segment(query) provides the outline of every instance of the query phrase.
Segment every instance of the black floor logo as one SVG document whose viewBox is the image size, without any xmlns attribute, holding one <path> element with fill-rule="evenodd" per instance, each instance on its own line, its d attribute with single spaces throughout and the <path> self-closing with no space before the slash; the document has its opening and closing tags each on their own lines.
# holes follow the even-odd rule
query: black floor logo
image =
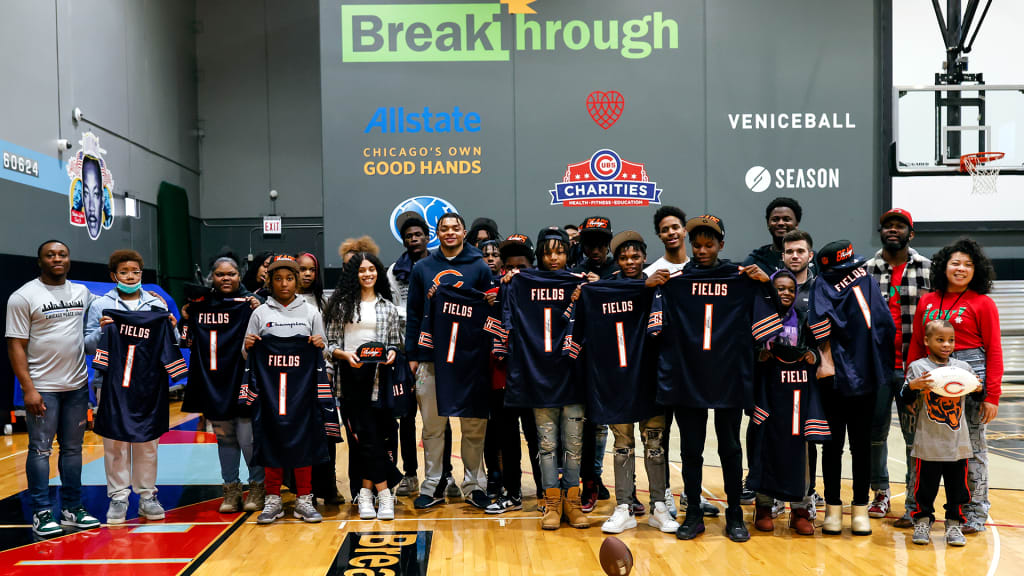
<svg viewBox="0 0 1024 576">
<path fill-rule="evenodd" d="M 326 576 L 425 576 L 427 572 L 432 533 L 431 531 L 412 531 L 408 532 L 350 532 L 346 537 L 333 563 L 328 571 Z"/>
</svg>

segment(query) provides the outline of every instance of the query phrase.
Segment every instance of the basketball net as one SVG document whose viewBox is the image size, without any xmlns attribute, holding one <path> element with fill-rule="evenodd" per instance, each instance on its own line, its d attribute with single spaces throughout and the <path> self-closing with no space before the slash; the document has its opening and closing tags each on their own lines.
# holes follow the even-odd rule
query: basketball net
<svg viewBox="0 0 1024 576">
<path fill-rule="evenodd" d="M 999 173 L 999 167 L 993 166 L 986 166 L 987 162 L 1004 158 L 1004 153 L 998 152 L 981 152 L 961 156 L 960 163 L 960 171 L 968 173 L 972 176 L 972 195 L 986 196 L 997 193 L 997 181 Z"/>
</svg>

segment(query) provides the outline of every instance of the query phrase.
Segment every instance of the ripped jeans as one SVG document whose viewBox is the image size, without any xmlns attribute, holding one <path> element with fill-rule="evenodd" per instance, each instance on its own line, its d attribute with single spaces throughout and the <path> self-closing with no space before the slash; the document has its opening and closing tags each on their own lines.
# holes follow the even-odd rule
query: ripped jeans
<svg viewBox="0 0 1024 576">
<path fill-rule="evenodd" d="M 639 422 L 641 438 L 644 446 L 644 462 L 648 479 L 651 498 L 652 502 L 663 502 L 665 498 L 667 459 L 662 443 L 666 420 L 663 414 Z M 609 425 L 614 437 L 615 496 L 617 505 L 631 505 L 635 482 L 635 423 Z"/>
<path fill-rule="evenodd" d="M 564 490 L 579 486 L 582 439 L 584 423 L 584 404 L 572 404 L 561 407 L 549 408 L 533 408 L 538 433 L 539 447 L 538 457 L 542 476 L 541 487 L 545 490 L 552 488 L 560 488 Z M 559 446 L 559 440 L 564 451 L 563 475 L 559 482 L 558 459 L 555 452 Z"/>
<path fill-rule="evenodd" d="M 28 448 L 25 467 L 30 498 L 33 512 L 51 509 L 52 504 L 49 499 L 50 458 L 55 436 L 59 446 L 58 467 L 62 486 L 60 492 L 62 508 L 71 509 L 81 505 L 82 444 L 87 424 L 89 394 L 87 384 L 76 390 L 61 392 L 40 392 L 46 407 L 44 416 L 26 415 L 26 424 L 28 435 Z"/>
</svg>

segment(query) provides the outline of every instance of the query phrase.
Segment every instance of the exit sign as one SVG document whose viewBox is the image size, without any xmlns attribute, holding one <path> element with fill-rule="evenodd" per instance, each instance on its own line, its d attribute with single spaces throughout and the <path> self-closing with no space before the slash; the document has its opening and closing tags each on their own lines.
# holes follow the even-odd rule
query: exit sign
<svg viewBox="0 0 1024 576">
<path fill-rule="evenodd" d="M 263 232 L 264 236 L 280 236 L 282 233 L 282 220 L 280 216 L 265 216 L 263 219 Z"/>
</svg>

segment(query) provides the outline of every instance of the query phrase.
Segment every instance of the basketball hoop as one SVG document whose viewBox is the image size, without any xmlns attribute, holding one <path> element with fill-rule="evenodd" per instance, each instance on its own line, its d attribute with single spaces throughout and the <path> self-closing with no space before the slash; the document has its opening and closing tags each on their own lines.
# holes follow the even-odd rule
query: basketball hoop
<svg viewBox="0 0 1024 576">
<path fill-rule="evenodd" d="M 999 167 L 984 166 L 988 162 L 1001 159 L 1006 155 L 1001 152 L 980 152 L 960 156 L 960 172 L 972 174 L 972 195 L 991 195 L 997 192 L 996 184 L 999 173 Z"/>
</svg>

